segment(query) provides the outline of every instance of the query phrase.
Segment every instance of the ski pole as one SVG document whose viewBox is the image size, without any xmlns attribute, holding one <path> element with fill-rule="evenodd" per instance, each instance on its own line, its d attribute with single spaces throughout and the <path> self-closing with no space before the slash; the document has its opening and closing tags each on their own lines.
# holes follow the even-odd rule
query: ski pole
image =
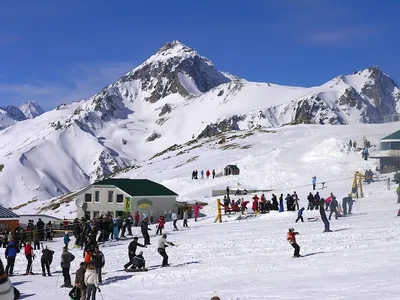
<svg viewBox="0 0 400 300">
<path fill-rule="evenodd" d="M 60 275 L 62 271 L 62 268 L 60 268 L 60 271 L 57 276 L 56 287 L 58 287 L 58 283 Z"/>
<path fill-rule="evenodd" d="M 101 295 L 102 300 L 104 300 L 104 298 L 101 291 L 99 291 L 100 297 Z"/>
</svg>

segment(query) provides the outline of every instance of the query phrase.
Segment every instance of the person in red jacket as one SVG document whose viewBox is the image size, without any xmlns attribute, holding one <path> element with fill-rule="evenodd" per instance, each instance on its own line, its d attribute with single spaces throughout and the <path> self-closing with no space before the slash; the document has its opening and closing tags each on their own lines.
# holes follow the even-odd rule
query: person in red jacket
<svg viewBox="0 0 400 300">
<path fill-rule="evenodd" d="M 208 179 L 210 175 L 210 171 L 208 169 L 206 172 L 206 178 Z"/>
<path fill-rule="evenodd" d="M 253 212 L 257 214 L 258 212 L 258 201 L 259 199 L 257 195 L 256 195 L 251 199 L 253 199 L 252 208 L 252 210 L 255 211 Z"/>
<path fill-rule="evenodd" d="M 164 227 L 165 223 L 165 219 L 164 216 L 160 216 L 158 220 L 157 230 L 156 235 L 160 234 L 161 235 L 162 235 L 162 231 Z"/>
<path fill-rule="evenodd" d="M 33 247 L 32 247 L 30 242 L 27 242 L 25 246 L 25 255 L 28 262 L 25 275 L 32 274 L 30 275 L 34 275 L 34 273 L 32 271 L 32 263 L 34 256 L 35 258 Z"/>
<path fill-rule="evenodd" d="M 295 232 L 293 228 L 289 228 L 289 230 L 287 234 L 287 241 L 291 244 L 294 249 L 294 253 L 293 257 L 301 257 L 300 252 L 300 248 L 298 244 L 296 242 L 296 237 L 294 237 L 300 233 L 296 232 Z"/>
<path fill-rule="evenodd" d="M 134 215 L 134 222 L 135 220 L 134 225 L 134 227 L 137 227 L 139 223 L 140 217 L 140 215 L 138 211 L 136 211 Z"/>
</svg>

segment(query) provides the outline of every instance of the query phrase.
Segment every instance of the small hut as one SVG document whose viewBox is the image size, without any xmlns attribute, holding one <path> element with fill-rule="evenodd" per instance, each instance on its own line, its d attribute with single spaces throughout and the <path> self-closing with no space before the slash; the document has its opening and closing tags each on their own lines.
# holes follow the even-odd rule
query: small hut
<svg viewBox="0 0 400 300">
<path fill-rule="evenodd" d="M 13 231 L 18 225 L 19 227 L 19 222 L 20 216 L 16 214 L 11 211 L 0 205 L 0 230 L 8 230 Z"/>
<path fill-rule="evenodd" d="M 236 166 L 238 165 L 228 165 L 224 168 L 224 172 L 225 176 L 232 175 L 239 175 L 240 171 L 238 167 Z"/>
</svg>

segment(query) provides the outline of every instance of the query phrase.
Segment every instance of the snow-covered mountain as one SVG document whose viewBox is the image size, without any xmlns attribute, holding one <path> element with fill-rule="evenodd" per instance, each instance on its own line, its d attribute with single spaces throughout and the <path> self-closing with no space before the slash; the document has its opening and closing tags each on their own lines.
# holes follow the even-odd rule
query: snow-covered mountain
<svg viewBox="0 0 400 300">
<path fill-rule="evenodd" d="M 202 138 L 210 138 L 227 131 L 238 130 L 264 130 L 290 124 L 352 124 L 381 122 L 384 115 L 400 111 L 400 92 L 395 82 L 376 66 L 345 76 L 340 76 L 320 86 L 306 88 L 285 86 L 268 83 L 250 82 L 217 70 L 211 62 L 177 40 L 164 46 L 142 64 L 89 99 L 69 104 L 61 105 L 56 109 L 10 127 L 0 132 L 0 164 L 5 164 L 0 176 L 0 201 L 7 205 L 21 204 L 33 198 L 44 199 L 61 195 L 87 185 L 94 180 L 128 168 L 138 167 L 149 162 L 150 158 L 167 149 L 178 149 L 191 144 L 202 148 Z"/>
<path fill-rule="evenodd" d="M 15 124 L 16 123 L 23 120 L 32 119 L 44 113 L 44 111 L 37 102 L 33 101 L 29 101 L 24 103 L 17 107 L 16 106 L 12 106 L 0 107 L 0 130 Z"/>
</svg>

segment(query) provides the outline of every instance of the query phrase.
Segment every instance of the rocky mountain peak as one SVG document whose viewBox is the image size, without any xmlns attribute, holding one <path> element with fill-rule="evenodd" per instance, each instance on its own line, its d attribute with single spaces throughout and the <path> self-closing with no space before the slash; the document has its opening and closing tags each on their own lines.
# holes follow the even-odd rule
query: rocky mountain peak
<svg viewBox="0 0 400 300">
<path fill-rule="evenodd" d="M 22 104 L 18 107 L 19 109 L 24 115 L 27 119 L 32 119 L 44 113 L 44 111 L 40 105 L 35 101 L 29 101 Z"/>
</svg>

